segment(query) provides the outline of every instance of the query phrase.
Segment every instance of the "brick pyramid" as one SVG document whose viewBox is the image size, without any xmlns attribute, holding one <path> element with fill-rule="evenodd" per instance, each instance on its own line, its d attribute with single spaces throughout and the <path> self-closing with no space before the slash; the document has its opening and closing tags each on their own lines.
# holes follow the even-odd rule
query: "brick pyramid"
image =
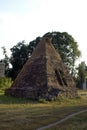
<svg viewBox="0 0 87 130">
<path fill-rule="evenodd" d="M 66 66 L 63 62 L 60 56 L 53 46 L 49 38 L 45 37 L 43 37 L 41 41 L 38 44 L 31 57 L 25 64 L 10 88 L 5 91 L 6 96 L 7 95 L 11 95 L 13 96 L 26 98 L 33 99 L 38 99 L 42 98 L 47 99 L 55 99 L 59 97 L 65 97 L 72 98 L 77 96 L 77 92 L 76 89 L 75 84 L 71 76 L 68 71 L 67 67 Z"/>
</svg>

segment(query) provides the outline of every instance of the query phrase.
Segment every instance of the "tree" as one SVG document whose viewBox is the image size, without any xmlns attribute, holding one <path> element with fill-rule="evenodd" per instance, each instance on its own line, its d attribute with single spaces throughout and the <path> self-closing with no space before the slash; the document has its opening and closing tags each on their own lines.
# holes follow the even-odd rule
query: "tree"
<svg viewBox="0 0 87 130">
<path fill-rule="evenodd" d="M 85 78 L 86 80 L 87 76 L 87 67 L 85 63 L 86 62 L 81 62 L 78 66 L 77 71 L 78 69 L 78 74 L 77 81 L 78 79 L 77 86 L 78 88 L 82 88 L 80 87 L 84 81 Z"/>
<path fill-rule="evenodd" d="M 69 69 L 69 70 L 73 76 L 75 73 L 75 63 L 77 59 L 81 56 L 81 53 L 79 49 L 78 50 L 78 45 L 77 43 L 72 36 L 65 32 L 62 33 L 58 32 L 53 32 L 51 33 L 49 32 L 45 34 L 44 37 L 46 36 L 50 38 L 55 48 L 59 53 L 60 54 L 62 59 L 63 59 L 64 63 L 66 64 Z M 40 40 L 42 38 L 38 37 L 36 39 L 31 42 L 30 41 L 29 48 L 31 51 L 31 55 L 33 51 Z"/>
<path fill-rule="evenodd" d="M 50 38 L 55 48 L 59 53 L 64 62 L 67 66 L 69 69 L 70 72 L 74 77 L 75 73 L 75 64 L 76 60 L 80 57 L 81 53 L 78 48 L 77 42 L 76 42 L 72 36 L 65 32 L 62 33 L 58 32 L 53 32 L 51 33 L 49 32 L 47 33 L 42 37 L 46 36 Z M 11 65 L 12 63 L 12 68 L 11 72 L 12 70 L 13 79 L 15 79 L 15 78 L 28 58 L 29 58 L 37 45 L 41 39 L 41 37 L 37 37 L 37 38 L 29 43 L 29 45 L 25 45 L 24 42 L 25 41 L 23 41 L 19 43 L 15 46 L 12 48 L 11 49 L 12 54 L 10 60 Z"/>
<path fill-rule="evenodd" d="M 79 49 L 78 48 L 78 44 L 77 43 L 72 36 L 65 32 L 62 33 L 58 32 L 54 32 L 50 33 L 51 32 L 47 33 L 43 36 L 47 36 L 50 37 L 55 48 L 57 50 L 61 56 L 61 57 L 66 65 L 67 65 L 68 68 L 73 77 L 75 76 L 75 64 L 76 60 L 80 57 L 81 53 Z"/>
<path fill-rule="evenodd" d="M 15 79 L 17 75 L 20 71 L 28 58 L 29 54 L 28 44 L 27 46 L 25 43 L 25 41 L 24 41 L 17 43 L 17 45 L 13 46 L 14 47 L 10 49 L 12 53 L 10 58 L 10 62 L 12 66 L 12 68 L 9 68 L 8 71 L 8 76 L 11 77 L 12 77 L 13 81 Z"/>
<path fill-rule="evenodd" d="M 29 48 L 28 46 L 29 50 L 29 55 L 30 57 L 32 53 L 36 47 L 39 42 L 40 42 L 41 38 L 42 37 L 37 37 L 37 38 L 29 43 Z"/>
<path fill-rule="evenodd" d="M 2 47 L 4 57 L 5 58 L 1 60 L 5 63 L 5 76 L 9 67 L 9 58 L 7 54 L 7 51 L 5 47 Z"/>
</svg>

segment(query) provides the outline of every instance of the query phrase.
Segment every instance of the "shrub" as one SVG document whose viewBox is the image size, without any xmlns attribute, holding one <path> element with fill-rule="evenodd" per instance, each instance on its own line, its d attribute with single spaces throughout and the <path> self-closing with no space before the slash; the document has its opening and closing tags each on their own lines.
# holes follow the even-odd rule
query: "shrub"
<svg viewBox="0 0 87 130">
<path fill-rule="evenodd" d="M 0 77 L 0 90 L 4 90 L 3 91 L 11 86 L 12 82 L 11 78 L 4 77 Z"/>
<path fill-rule="evenodd" d="M 39 99 L 39 103 L 47 103 L 49 102 L 45 99 L 41 98 Z"/>
</svg>

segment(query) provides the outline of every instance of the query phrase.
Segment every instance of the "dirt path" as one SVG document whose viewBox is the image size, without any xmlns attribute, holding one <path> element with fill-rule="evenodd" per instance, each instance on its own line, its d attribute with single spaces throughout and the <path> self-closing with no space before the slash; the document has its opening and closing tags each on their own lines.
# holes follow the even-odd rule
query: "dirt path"
<svg viewBox="0 0 87 130">
<path fill-rule="evenodd" d="M 42 127 L 35 130 L 44 130 L 53 126 L 55 126 L 71 118 L 84 112 L 87 112 L 87 109 L 84 110 L 71 114 L 64 118 L 59 121 L 56 122 Z"/>
</svg>

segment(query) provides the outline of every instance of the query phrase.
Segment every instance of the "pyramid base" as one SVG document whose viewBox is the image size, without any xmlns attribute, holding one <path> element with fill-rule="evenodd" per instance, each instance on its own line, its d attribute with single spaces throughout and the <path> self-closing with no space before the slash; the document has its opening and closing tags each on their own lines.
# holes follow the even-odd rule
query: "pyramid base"
<svg viewBox="0 0 87 130">
<path fill-rule="evenodd" d="M 25 98 L 35 100 L 43 99 L 48 100 L 55 100 L 59 98 L 74 98 L 78 97 L 77 91 L 75 87 L 74 89 L 68 88 L 64 90 L 63 88 L 62 90 L 53 88 L 49 91 L 47 93 L 47 91 L 42 93 L 40 90 L 30 90 L 26 89 L 22 88 L 24 89 L 20 88 L 22 89 L 17 88 L 15 89 L 10 88 L 5 91 L 5 95 L 8 95 L 20 98 Z"/>
</svg>

